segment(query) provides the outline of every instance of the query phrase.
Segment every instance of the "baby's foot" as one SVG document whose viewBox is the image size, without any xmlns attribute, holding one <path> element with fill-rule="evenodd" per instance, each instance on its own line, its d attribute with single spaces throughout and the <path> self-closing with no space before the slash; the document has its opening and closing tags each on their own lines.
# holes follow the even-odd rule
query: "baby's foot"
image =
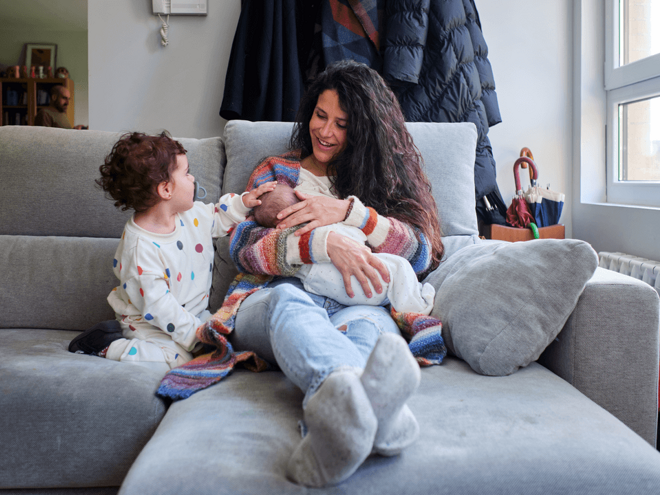
<svg viewBox="0 0 660 495">
<path fill-rule="evenodd" d="M 371 452 L 378 423 L 359 377 L 351 370 L 339 370 L 329 375 L 315 394 L 309 399 L 304 414 L 308 432 L 296 449 L 288 463 L 287 476 L 298 484 L 313 487 L 321 487 L 341 482 L 353 474 Z"/>
<path fill-rule="evenodd" d="M 421 377 L 419 367 L 403 337 L 393 334 L 382 334 L 370 356 L 361 378 L 362 383 L 371 403 L 372 408 L 378 420 L 378 427 L 372 451 L 382 455 L 389 456 L 399 454 L 403 449 L 415 442 L 419 435 L 419 426 L 413 414 L 405 403 L 418 387 Z"/>
</svg>

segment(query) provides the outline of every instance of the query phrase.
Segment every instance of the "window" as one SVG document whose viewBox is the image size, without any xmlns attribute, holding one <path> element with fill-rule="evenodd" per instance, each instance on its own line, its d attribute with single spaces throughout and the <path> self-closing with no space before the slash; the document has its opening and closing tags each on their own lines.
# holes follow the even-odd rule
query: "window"
<svg viewBox="0 0 660 495">
<path fill-rule="evenodd" d="M 607 94 L 607 202 L 647 206 L 660 206 L 660 0 L 607 0 L 606 16 L 606 48 L 605 87 Z"/>
</svg>

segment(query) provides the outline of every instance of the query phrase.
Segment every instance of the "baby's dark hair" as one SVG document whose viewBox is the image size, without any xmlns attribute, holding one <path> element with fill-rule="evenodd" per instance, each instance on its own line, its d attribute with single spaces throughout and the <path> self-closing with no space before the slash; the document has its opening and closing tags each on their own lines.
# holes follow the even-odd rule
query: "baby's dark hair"
<svg viewBox="0 0 660 495">
<path fill-rule="evenodd" d="M 279 222 L 276 215 L 285 208 L 294 204 L 300 201 L 291 187 L 285 184 L 278 183 L 275 189 L 260 196 L 261 204 L 253 208 L 253 212 L 256 222 L 262 226 L 272 228 L 276 227 Z"/>
<path fill-rule="evenodd" d="M 157 204 L 160 200 L 157 191 L 158 184 L 169 181 L 171 172 L 176 168 L 176 155 L 182 155 L 187 152 L 178 141 L 172 139 L 167 131 L 163 131 L 160 135 L 152 136 L 137 132 L 124 134 L 116 143 L 100 169 L 101 177 L 95 182 L 115 201 L 114 205 L 124 211 L 132 209 L 136 212 L 142 212 Z"/>
</svg>

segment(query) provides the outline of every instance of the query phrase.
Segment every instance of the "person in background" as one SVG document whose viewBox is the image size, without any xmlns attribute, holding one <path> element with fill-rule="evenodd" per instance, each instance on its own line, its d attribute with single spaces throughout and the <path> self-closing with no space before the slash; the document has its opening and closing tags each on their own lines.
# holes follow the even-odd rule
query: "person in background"
<svg viewBox="0 0 660 495">
<path fill-rule="evenodd" d="M 67 129 L 87 129 L 87 127 L 80 125 L 73 127 L 66 114 L 71 96 L 68 89 L 61 85 L 52 86 L 50 93 L 50 105 L 39 110 L 35 119 L 35 126 L 53 127 Z"/>
</svg>

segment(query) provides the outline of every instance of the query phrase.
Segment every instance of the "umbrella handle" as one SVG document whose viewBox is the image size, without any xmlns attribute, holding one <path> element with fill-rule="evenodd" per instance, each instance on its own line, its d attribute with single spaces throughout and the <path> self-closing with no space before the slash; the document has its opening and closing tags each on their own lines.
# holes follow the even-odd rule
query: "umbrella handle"
<svg viewBox="0 0 660 495">
<path fill-rule="evenodd" d="M 520 152 L 521 157 L 525 156 L 531 159 L 531 160 L 535 160 L 532 153 L 530 149 L 526 147 L 523 147 Z M 532 183 L 533 188 L 537 184 L 533 183 L 539 178 L 537 176 L 535 179 L 532 175 L 532 171 L 530 168 L 530 180 Z M 521 168 L 525 169 L 527 168 L 527 164 L 522 162 L 521 167 Z"/>
<path fill-rule="evenodd" d="M 530 180 L 534 186 L 535 182 L 538 178 L 537 168 L 536 167 L 534 161 L 529 158 L 525 157 L 521 157 L 516 160 L 513 167 L 516 190 L 519 194 L 522 194 L 522 188 L 520 180 L 519 170 L 518 169 L 520 165 L 524 163 L 530 166 Z"/>
<path fill-rule="evenodd" d="M 520 157 L 522 157 L 524 156 L 534 160 L 533 154 L 532 153 L 530 149 L 526 147 L 525 147 L 521 149 L 520 153 Z M 526 164 L 522 164 L 521 167 L 525 169 L 527 168 L 527 165 Z"/>
</svg>

